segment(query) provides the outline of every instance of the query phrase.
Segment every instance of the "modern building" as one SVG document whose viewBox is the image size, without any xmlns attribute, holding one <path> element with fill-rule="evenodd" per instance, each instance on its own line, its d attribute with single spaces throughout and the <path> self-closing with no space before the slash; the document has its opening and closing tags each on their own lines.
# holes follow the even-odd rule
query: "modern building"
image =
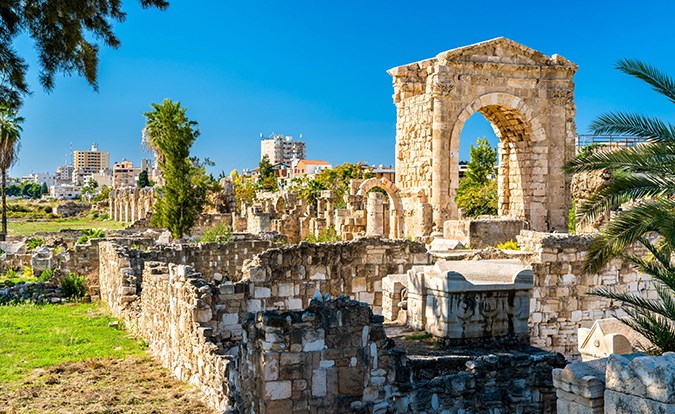
<svg viewBox="0 0 675 414">
<path fill-rule="evenodd" d="M 40 172 L 38 173 L 30 173 L 26 178 L 29 180 L 41 185 L 44 184 L 48 187 L 50 187 L 57 184 L 57 177 L 47 172 Z"/>
<path fill-rule="evenodd" d="M 267 155 L 272 165 L 283 165 L 290 168 L 292 165 L 293 159 L 301 160 L 306 157 L 306 147 L 304 142 L 300 140 L 295 140 L 290 136 L 285 136 L 274 134 L 271 137 L 263 138 L 261 133 L 261 159 L 266 155 Z"/>
<path fill-rule="evenodd" d="M 318 174 L 324 170 L 331 169 L 332 165 L 326 161 L 320 160 L 304 160 L 304 159 L 297 162 L 293 167 L 293 177 L 297 177 L 305 175 L 310 176 L 314 176 Z"/>
<path fill-rule="evenodd" d="M 50 196 L 56 199 L 78 199 L 81 195 L 81 186 L 70 184 L 58 184 L 50 187 Z"/>
<path fill-rule="evenodd" d="M 113 188 L 130 187 L 135 187 L 140 173 L 143 170 L 140 168 L 134 168 L 132 161 L 125 160 L 114 164 L 113 169 Z"/>
<path fill-rule="evenodd" d="M 97 143 L 92 145 L 91 151 L 79 150 L 74 151 L 74 160 L 73 182 L 81 182 L 83 178 L 90 175 L 101 171 L 110 169 L 110 153 L 99 151 Z"/>
<path fill-rule="evenodd" d="M 57 168 L 55 172 L 56 179 L 58 184 L 72 183 L 73 171 L 74 173 L 74 167 L 70 165 L 64 165 Z"/>
</svg>

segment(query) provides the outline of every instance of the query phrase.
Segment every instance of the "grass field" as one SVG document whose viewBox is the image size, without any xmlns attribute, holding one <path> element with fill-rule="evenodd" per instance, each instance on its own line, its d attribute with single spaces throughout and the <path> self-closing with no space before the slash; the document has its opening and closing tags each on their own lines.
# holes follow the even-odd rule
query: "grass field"
<svg viewBox="0 0 675 414">
<path fill-rule="evenodd" d="M 44 305 L 24 304 L 12 306 L 0 306 L 0 378 L 0 382 L 14 382 L 20 380 L 34 369 L 50 367 L 69 361 L 78 361 L 94 358 L 121 358 L 144 355 L 143 346 L 137 341 L 127 336 L 126 332 L 109 326 L 113 319 L 107 316 L 96 303 L 84 304 Z"/>
<path fill-rule="evenodd" d="M 122 331 L 97 303 L 85 304 L 0 306 L 0 413 L 155 413 L 200 414 L 213 413 L 195 388 L 174 378 L 144 351 L 145 346 Z"/>
<path fill-rule="evenodd" d="M 83 230 L 93 228 L 103 228 L 109 230 L 115 230 L 125 228 L 127 224 L 111 220 L 99 220 L 88 218 L 74 218 L 72 219 L 56 219 L 41 221 L 9 221 L 8 226 L 8 231 L 9 235 L 29 235 L 38 232 L 52 232 L 64 229 Z"/>
</svg>

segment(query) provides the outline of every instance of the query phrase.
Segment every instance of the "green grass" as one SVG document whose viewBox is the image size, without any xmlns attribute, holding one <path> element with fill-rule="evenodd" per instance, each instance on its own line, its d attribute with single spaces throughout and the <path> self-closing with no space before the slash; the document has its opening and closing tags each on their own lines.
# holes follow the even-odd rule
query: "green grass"
<svg viewBox="0 0 675 414">
<path fill-rule="evenodd" d="M 422 331 L 423 332 L 418 332 L 405 336 L 405 339 L 410 340 L 426 340 L 431 339 L 434 337 L 430 334 Z"/>
<path fill-rule="evenodd" d="M 8 306 L 0 306 L 0 382 L 16 382 L 26 377 L 33 369 L 52 367 L 64 362 L 70 362 L 96 358 L 125 358 L 129 356 L 139 356 L 144 354 L 143 347 L 140 342 L 128 336 L 126 332 L 109 325 L 114 319 L 107 316 L 98 303 L 78 304 L 46 305 L 25 304 Z"/>
<path fill-rule="evenodd" d="M 100 220 L 88 218 L 72 218 L 68 219 L 57 219 L 42 221 L 10 221 L 8 224 L 8 231 L 9 235 L 29 235 L 38 232 L 54 232 L 64 229 L 83 230 L 93 228 L 102 228 L 108 230 L 113 230 L 122 229 L 126 227 L 125 223 L 109 220 Z"/>
<path fill-rule="evenodd" d="M 0 282 L 10 281 L 12 284 L 16 284 L 21 282 L 26 283 L 30 283 L 37 282 L 38 278 L 37 277 L 29 276 L 25 276 L 20 273 L 19 273 L 14 276 L 8 276 L 5 274 L 0 274 Z M 1 314 L 1 309 L 0 312 Z"/>
</svg>

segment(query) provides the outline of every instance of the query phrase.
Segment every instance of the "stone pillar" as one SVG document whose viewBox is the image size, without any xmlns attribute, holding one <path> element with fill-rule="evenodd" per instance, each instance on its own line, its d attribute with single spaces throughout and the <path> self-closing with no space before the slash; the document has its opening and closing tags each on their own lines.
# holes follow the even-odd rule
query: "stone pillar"
<svg viewBox="0 0 675 414">
<path fill-rule="evenodd" d="M 367 207 L 366 236 L 369 237 L 384 237 L 384 208 L 383 210 L 384 195 L 377 192 L 372 192 L 368 194 Z"/>
<path fill-rule="evenodd" d="M 110 190 L 108 202 L 109 212 L 109 217 L 111 220 L 115 220 L 114 212 L 115 208 L 114 209 L 115 203 L 114 192 Z"/>
<path fill-rule="evenodd" d="M 447 167 L 447 127 L 446 123 L 447 111 L 446 99 L 434 95 L 433 102 L 432 129 L 432 185 L 430 198 L 433 209 L 432 217 L 433 221 L 433 231 L 442 231 L 444 221 L 447 219 L 447 208 L 449 197 L 449 170 Z"/>
</svg>

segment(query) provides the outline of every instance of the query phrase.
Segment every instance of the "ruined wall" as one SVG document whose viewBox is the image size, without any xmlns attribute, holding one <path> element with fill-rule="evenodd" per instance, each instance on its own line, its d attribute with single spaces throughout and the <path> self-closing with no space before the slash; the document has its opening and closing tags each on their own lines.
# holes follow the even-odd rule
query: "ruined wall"
<svg viewBox="0 0 675 414">
<path fill-rule="evenodd" d="M 261 254 L 245 269 L 244 277 L 256 285 L 253 309 L 260 305 L 258 310 L 269 309 L 300 309 L 307 306 L 316 290 L 336 296 L 347 295 L 372 306 L 375 313 L 380 314 L 382 309 L 382 278 L 389 274 L 403 273 L 416 264 L 430 264 L 430 259 L 423 244 L 406 241 L 389 241 L 365 238 L 356 241 L 325 244 L 315 244 L 303 243 L 293 246 L 269 250 Z"/>
<path fill-rule="evenodd" d="M 149 349 L 175 377 L 198 387 L 206 397 L 211 406 L 222 412 L 230 406 L 230 385 L 228 380 L 234 361 L 232 356 L 225 355 L 214 342 L 212 336 L 219 321 L 214 311 L 215 301 L 212 286 L 205 282 L 200 274 L 193 272 L 188 266 L 147 262 L 143 276 L 143 287 L 137 317 L 137 330 L 147 341 Z"/>
<path fill-rule="evenodd" d="M 647 356 L 643 354 L 611 355 L 607 358 L 571 364 L 564 368 L 554 370 L 553 377 L 558 396 L 557 407 L 559 413 L 598 414 L 642 413 L 663 414 L 675 412 L 675 354 L 667 353 L 662 356 Z"/>
<path fill-rule="evenodd" d="M 138 253 L 142 261 L 158 261 L 162 262 L 188 265 L 194 268 L 196 272 L 201 273 L 206 281 L 215 283 L 225 280 L 234 281 L 239 280 L 244 263 L 255 256 L 278 245 L 271 241 L 256 239 L 246 239 L 242 240 L 234 240 L 227 243 L 206 243 L 184 244 L 158 245 Z"/>
<path fill-rule="evenodd" d="M 391 359 L 393 354 L 382 325 L 383 318 L 374 316 L 367 305 L 345 299 L 338 299 L 324 303 L 314 302 L 304 311 L 278 313 L 266 312 L 251 316 L 242 324 L 246 333 L 239 358 L 239 377 L 238 398 L 240 411 L 250 413 L 296 413 L 319 412 L 341 413 L 385 411 L 392 403 L 391 385 L 397 380 Z"/>
<path fill-rule="evenodd" d="M 588 294 L 592 289 L 601 287 L 631 292 L 650 299 L 657 298 L 649 276 L 639 272 L 630 264 L 620 260 L 613 260 L 597 275 L 582 274 L 581 268 L 592 236 L 540 233 L 524 230 L 518 238 L 521 248 L 535 253 L 531 266 L 534 274 L 534 287 L 531 292 L 530 317 L 530 343 L 534 346 L 564 354 L 568 358 L 576 359 L 580 357 L 578 349 L 578 328 L 590 328 L 595 320 L 625 315 L 621 310 L 618 303 Z"/>
</svg>

